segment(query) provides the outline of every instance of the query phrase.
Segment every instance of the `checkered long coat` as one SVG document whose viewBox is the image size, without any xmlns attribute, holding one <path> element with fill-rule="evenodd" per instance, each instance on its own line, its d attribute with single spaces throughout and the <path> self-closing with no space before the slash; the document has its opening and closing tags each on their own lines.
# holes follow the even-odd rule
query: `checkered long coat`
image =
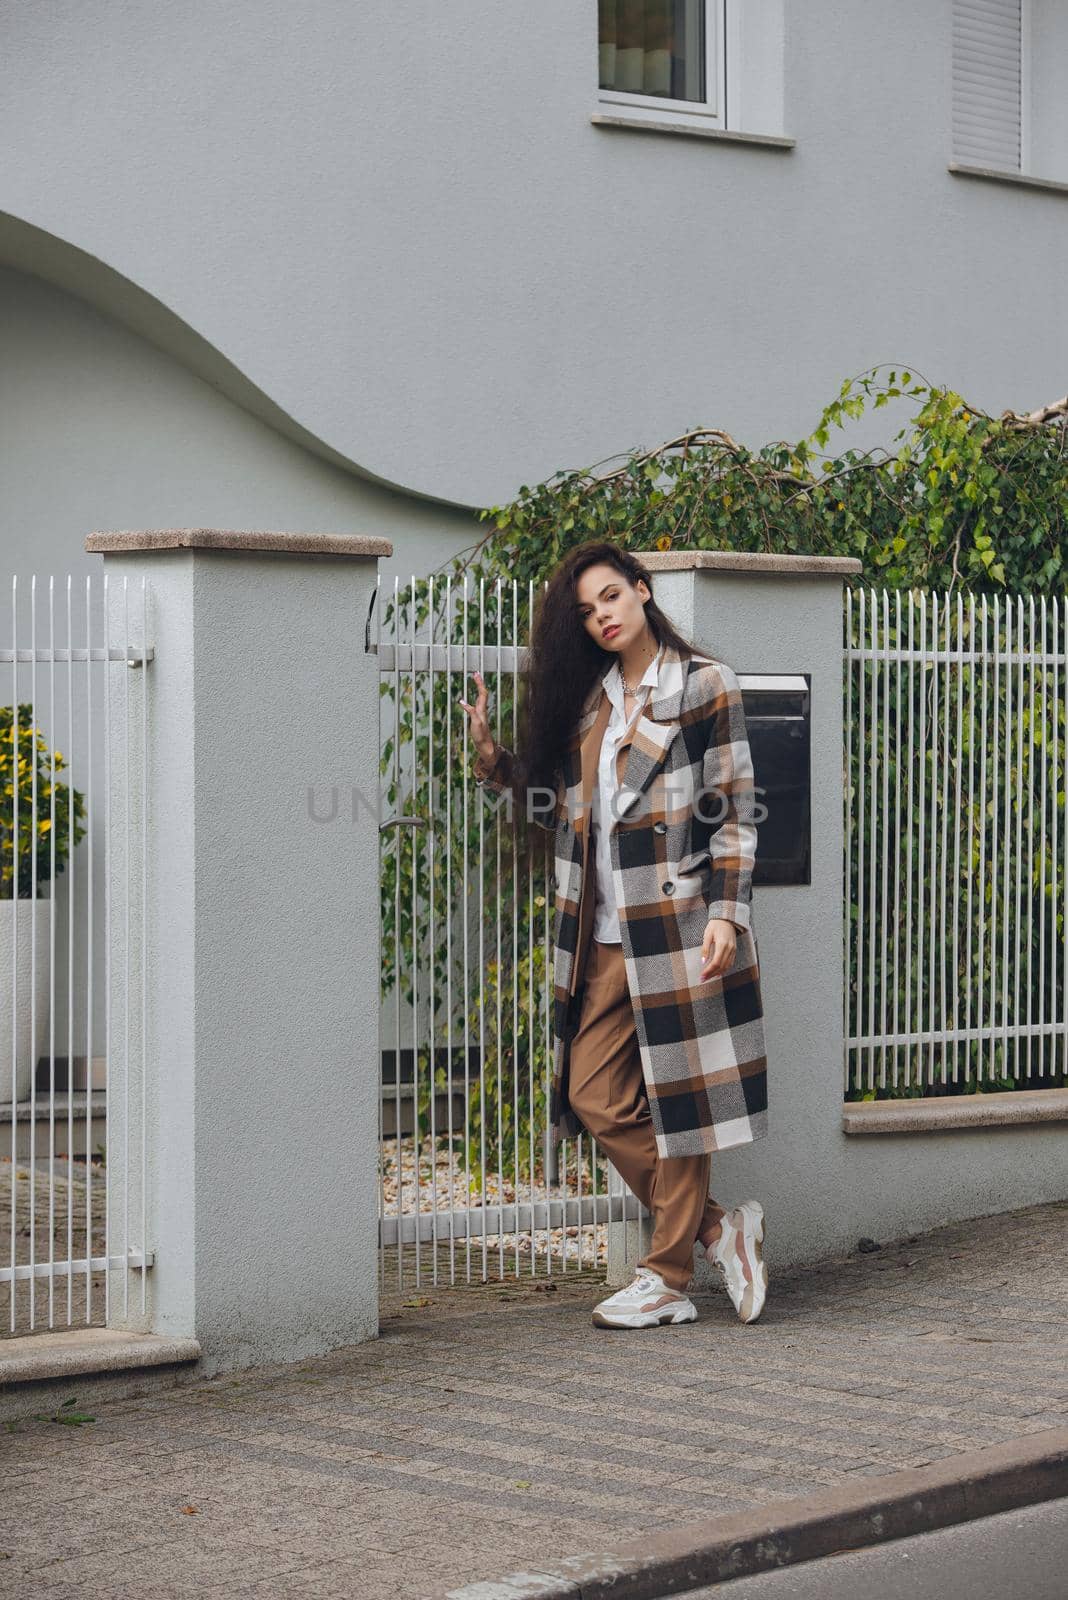
<svg viewBox="0 0 1068 1600">
<path fill-rule="evenodd" d="M 658 1152 L 663 1157 L 689 1155 L 752 1142 L 767 1133 L 767 1080 L 757 941 L 752 919 L 751 882 L 756 843 L 753 771 L 739 684 L 731 667 L 706 655 L 684 656 L 665 644 L 656 686 L 617 756 L 618 820 L 606 819 L 627 978 Z M 592 929 L 595 889 L 589 819 L 601 743 L 612 707 L 599 679 L 585 703 L 550 805 L 547 791 L 531 793 L 530 816 L 555 831 L 553 1006 L 553 1076 L 550 1111 L 554 1143 L 583 1128 L 568 1099 L 570 1042 L 579 1022 L 585 961 Z M 725 973 L 701 980 L 701 952 L 706 923 L 712 918 L 730 919 L 738 930 L 734 962 Z M 488 765 L 476 756 L 474 778 L 494 793 L 513 788 L 513 753 L 498 744 Z"/>
</svg>

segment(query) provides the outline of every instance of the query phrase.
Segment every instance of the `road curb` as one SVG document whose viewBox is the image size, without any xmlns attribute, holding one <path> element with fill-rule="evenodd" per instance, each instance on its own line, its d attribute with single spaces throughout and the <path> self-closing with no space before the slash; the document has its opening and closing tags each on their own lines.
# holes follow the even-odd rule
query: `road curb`
<svg viewBox="0 0 1068 1600">
<path fill-rule="evenodd" d="M 1040 1432 L 924 1465 L 848 1482 L 806 1497 L 790 1499 L 645 1535 L 602 1551 L 550 1561 L 533 1570 L 448 1591 L 446 1600 L 651 1600 L 767 1570 L 810 1561 L 841 1550 L 861 1548 L 1068 1495 L 1068 1428 Z"/>
</svg>

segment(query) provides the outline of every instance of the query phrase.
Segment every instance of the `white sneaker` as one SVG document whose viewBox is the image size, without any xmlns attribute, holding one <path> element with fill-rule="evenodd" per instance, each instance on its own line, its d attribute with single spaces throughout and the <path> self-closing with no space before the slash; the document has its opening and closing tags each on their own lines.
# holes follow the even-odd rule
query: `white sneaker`
<svg viewBox="0 0 1068 1600">
<path fill-rule="evenodd" d="M 697 1319 L 697 1309 L 688 1297 L 669 1288 L 657 1272 L 645 1268 L 637 1268 L 634 1282 L 602 1301 L 593 1309 L 592 1322 L 599 1326 L 634 1329 L 669 1323 L 691 1322 Z"/>
<path fill-rule="evenodd" d="M 761 1256 L 765 1229 L 763 1208 L 759 1201 L 751 1200 L 742 1203 L 724 1215 L 719 1236 L 706 1251 L 707 1258 L 723 1275 L 726 1287 L 740 1319 L 745 1323 L 751 1323 L 759 1317 L 765 1302 L 768 1280 L 767 1268 Z M 743 1246 L 753 1275 L 752 1283 L 746 1279 L 738 1247 L 740 1242 Z"/>
</svg>

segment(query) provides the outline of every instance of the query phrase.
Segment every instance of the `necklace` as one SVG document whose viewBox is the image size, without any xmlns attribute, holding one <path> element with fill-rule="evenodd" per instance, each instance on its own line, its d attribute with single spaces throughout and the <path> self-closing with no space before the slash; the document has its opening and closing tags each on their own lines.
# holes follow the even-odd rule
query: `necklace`
<svg viewBox="0 0 1068 1600">
<path fill-rule="evenodd" d="M 640 684 L 634 687 L 628 685 L 623 675 L 621 665 L 620 668 L 620 678 L 624 694 L 633 698 L 637 698 L 642 685 Z"/>
</svg>

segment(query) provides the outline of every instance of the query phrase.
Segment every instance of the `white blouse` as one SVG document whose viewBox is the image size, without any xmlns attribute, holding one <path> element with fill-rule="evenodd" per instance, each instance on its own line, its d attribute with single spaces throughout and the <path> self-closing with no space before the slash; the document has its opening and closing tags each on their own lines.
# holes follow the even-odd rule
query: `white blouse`
<svg viewBox="0 0 1068 1600">
<path fill-rule="evenodd" d="M 618 657 L 606 673 L 603 682 L 612 706 L 612 712 L 604 734 L 599 757 L 598 780 L 594 787 L 591 809 L 591 824 L 594 855 L 596 892 L 592 936 L 600 942 L 622 943 L 609 844 L 609 830 L 616 817 L 611 807 L 618 792 L 616 759 L 619 745 L 636 722 L 657 683 L 663 652 L 662 646 L 656 657 L 651 661 L 638 685 L 645 688 L 645 694 L 639 697 L 629 723 L 626 718 L 623 686 Z M 607 819 L 607 826 L 601 826 L 601 818 Z"/>
</svg>

